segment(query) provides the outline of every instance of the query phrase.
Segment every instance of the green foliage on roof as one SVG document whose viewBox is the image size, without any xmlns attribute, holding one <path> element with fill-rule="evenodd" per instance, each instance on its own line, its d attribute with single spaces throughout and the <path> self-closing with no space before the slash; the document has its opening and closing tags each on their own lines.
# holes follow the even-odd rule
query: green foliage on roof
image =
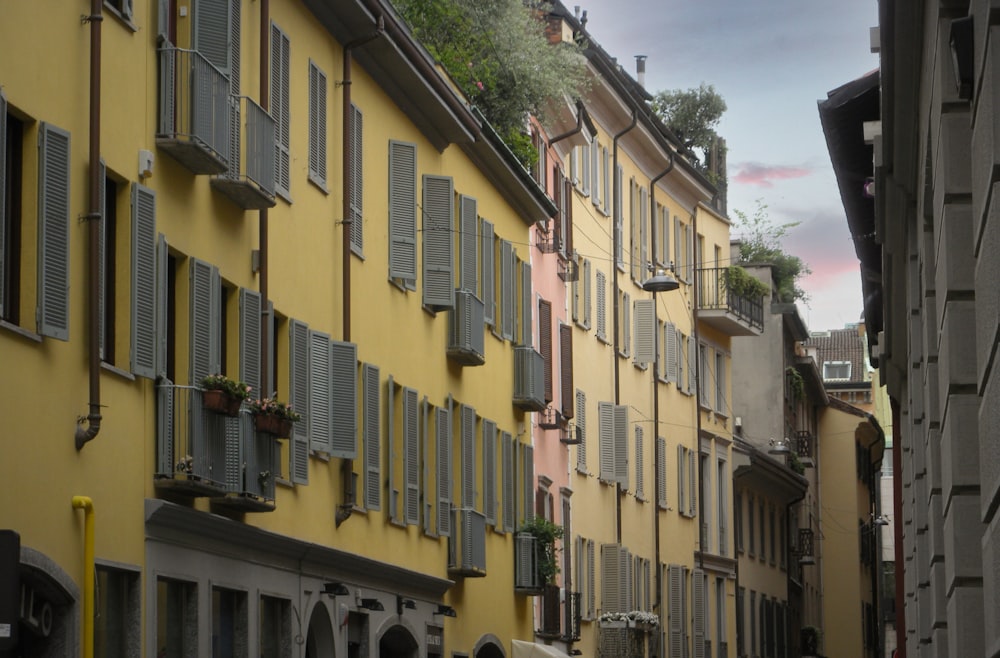
<svg viewBox="0 0 1000 658">
<path fill-rule="evenodd" d="M 781 245 L 781 241 L 790 229 L 798 226 L 799 222 L 793 222 L 777 225 L 767 215 L 767 205 L 758 200 L 753 215 L 749 216 L 741 210 L 733 210 L 740 233 L 740 264 L 769 264 L 772 269 L 772 277 L 776 291 L 776 301 L 781 303 L 808 302 L 808 295 L 799 285 L 799 280 L 812 272 L 801 258 L 787 253 Z"/>
</svg>

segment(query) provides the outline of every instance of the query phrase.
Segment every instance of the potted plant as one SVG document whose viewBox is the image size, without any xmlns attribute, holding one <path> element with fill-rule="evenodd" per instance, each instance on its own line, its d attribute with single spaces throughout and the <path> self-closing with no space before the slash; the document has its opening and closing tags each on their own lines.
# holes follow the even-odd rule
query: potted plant
<svg viewBox="0 0 1000 658">
<path fill-rule="evenodd" d="M 300 414 L 293 410 L 291 405 L 272 398 L 263 398 L 250 401 L 249 408 L 253 416 L 256 431 L 267 433 L 279 438 L 286 438 L 291 435 L 293 423 L 298 422 L 301 418 Z"/>
<path fill-rule="evenodd" d="M 814 626 L 805 626 L 800 629 L 801 650 L 803 656 L 815 656 L 819 655 L 819 647 L 822 640 L 822 630 Z"/>
<path fill-rule="evenodd" d="M 531 520 L 524 523 L 519 529 L 519 533 L 525 533 L 533 536 L 535 540 L 536 571 L 538 578 L 543 585 L 552 583 L 559 570 L 555 541 L 563 537 L 563 527 L 541 517 L 537 516 Z"/>
<path fill-rule="evenodd" d="M 230 379 L 223 374 L 212 374 L 203 378 L 200 383 L 203 405 L 208 410 L 230 416 L 237 416 L 242 402 L 250 397 L 251 387 L 243 382 Z"/>
</svg>

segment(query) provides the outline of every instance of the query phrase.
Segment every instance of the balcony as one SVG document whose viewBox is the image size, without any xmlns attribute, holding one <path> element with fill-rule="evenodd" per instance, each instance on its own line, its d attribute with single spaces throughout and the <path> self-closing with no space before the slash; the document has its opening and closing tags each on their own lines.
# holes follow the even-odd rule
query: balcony
<svg viewBox="0 0 1000 658">
<path fill-rule="evenodd" d="M 514 535 L 515 577 L 515 592 L 523 594 L 536 595 L 544 593 L 545 583 L 538 567 L 540 556 L 541 545 L 533 534 L 525 532 L 519 532 Z"/>
<path fill-rule="evenodd" d="M 447 350 L 448 358 L 463 366 L 479 366 L 485 364 L 485 306 L 474 293 L 464 290 L 455 290 L 455 306 L 449 311 L 450 326 Z"/>
<path fill-rule="evenodd" d="M 697 280 L 699 320 L 730 336 L 759 336 L 763 331 L 763 296 L 759 295 L 740 293 L 734 276 L 729 268 L 699 268 Z"/>
<path fill-rule="evenodd" d="M 599 626 L 599 656 L 614 656 L 618 658 L 646 658 L 646 644 L 650 629 L 627 622 L 601 622 Z M 650 638 L 650 642 L 655 640 L 655 636 Z"/>
<path fill-rule="evenodd" d="M 798 563 L 801 565 L 810 565 L 815 564 L 813 541 L 814 539 L 813 530 L 808 528 L 799 528 L 798 533 L 798 544 L 794 553 L 798 556 Z"/>
<path fill-rule="evenodd" d="M 211 497 L 216 504 L 245 511 L 272 511 L 274 507 L 275 478 L 280 466 L 277 443 L 271 435 L 254 431 L 252 415 L 244 408 L 236 418 L 203 409 L 202 391 L 195 387 L 174 385 L 168 381 L 157 385 L 157 457 L 154 484 L 158 490 L 184 497 Z"/>
<path fill-rule="evenodd" d="M 514 350 L 514 382 L 513 405 L 525 411 L 543 411 L 546 407 L 544 396 L 544 361 L 540 353 L 528 346 L 516 346 Z"/>
<path fill-rule="evenodd" d="M 448 567 L 449 573 L 470 577 L 486 577 L 486 522 L 483 514 L 470 508 L 452 509 L 452 533 L 449 539 L 449 562 Z"/>
<path fill-rule="evenodd" d="M 156 144 L 195 174 L 220 174 L 229 171 L 230 137 L 230 84 L 225 75 L 197 51 L 176 48 L 168 43 L 159 49 L 159 117 Z"/>
<path fill-rule="evenodd" d="M 815 453 L 815 436 L 807 430 L 798 430 L 795 435 L 795 450 L 800 462 L 803 466 L 810 467 L 815 467 L 814 455 Z"/>
<path fill-rule="evenodd" d="M 580 637 L 581 618 L 580 609 L 581 593 L 562 590 L 558 584 L 548 584 L 543 587 L 540 609 L 541 613 L 540 626 L 536 631 L 536 635 L 548 639 L 557 639 L 569 642 L 578 641 Z"/>
<path fill-rule="evenodd" d="M 241 208 L 248 210 L 268 208 L 275 206 L 275 121 L 258 103 L 245 96 L 230 96 L 228 104 L 230 130 L 230 151 L 228 155 L 229 168 L 212 179 L 211 185 L 228 197 Z"/>
</svg>

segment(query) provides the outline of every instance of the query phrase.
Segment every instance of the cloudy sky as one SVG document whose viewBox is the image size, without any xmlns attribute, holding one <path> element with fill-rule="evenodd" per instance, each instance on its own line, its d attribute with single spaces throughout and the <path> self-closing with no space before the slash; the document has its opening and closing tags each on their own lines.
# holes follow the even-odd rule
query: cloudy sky
<svg viewBox="0 0 1000 658">
<path fill-rule="evenodd" d="M 647 55 L 646 86 L 650 91 L 694 88 L 703 82 L 714 85 L 729 106 L 718 129 L 729 147 L 729 208 L 752 214 L 758 200 L 767 206 L 768 216 L 777 224 L 800 222 L 784 240 L 785 250 L 803 258 L 813 272 L 802 284 L 811 297 L 807 306 L 800 309 L 811 330 L 838 328 L 861 317 L 860 275 L 820 123 L 817 104 L 830 91 L 878 67 L 878 57 L 870 52 L 869 28 L 877 24 L 876 0 L 617 0 L 580 0 L 579 9 L 588 11 L 587 29 L 599 44 L 635 76 L 635 55 Z M 563 0 L 572 11 L 577 2 Z"/>
</svg>

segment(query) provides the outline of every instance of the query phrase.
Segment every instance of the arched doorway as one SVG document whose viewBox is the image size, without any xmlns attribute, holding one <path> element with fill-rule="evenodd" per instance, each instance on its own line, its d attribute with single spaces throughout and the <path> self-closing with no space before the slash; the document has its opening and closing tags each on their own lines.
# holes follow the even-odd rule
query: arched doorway
<svg viewBox="0 0 1000 658">
<path fill-rule="evenodd" d="M 21 547 L 20 556 L 21 613 L 19 643 L 11 655 L 41 658 L 59 658 L 77 655 L 80 639 L 78 633 L 79 591 L 66 572 L 44 554 L 27 547 Z"/>
<path fill-rule="evenodd" d="M 417 658 L 419 654 L 419 648 L 416 640 L 409 631 L 404 626 L 397 625 L 392 627 L 384 633 L 379 643 L 379 658 Z"/>
<path fill-rule="evenodd" d="M 323 603 L 318 603 L 311 614 L 308 627 L 306 643 L 306 658 L 331 658 L 335 657 L 333 630 L 328 611 Z"/>
<path fill-rule="evenodd" d="M 475 658 L 504 658 L 504 654 L 501 648 L 491 642 L 486 642 L 475 651 Z"/>
</svg>

